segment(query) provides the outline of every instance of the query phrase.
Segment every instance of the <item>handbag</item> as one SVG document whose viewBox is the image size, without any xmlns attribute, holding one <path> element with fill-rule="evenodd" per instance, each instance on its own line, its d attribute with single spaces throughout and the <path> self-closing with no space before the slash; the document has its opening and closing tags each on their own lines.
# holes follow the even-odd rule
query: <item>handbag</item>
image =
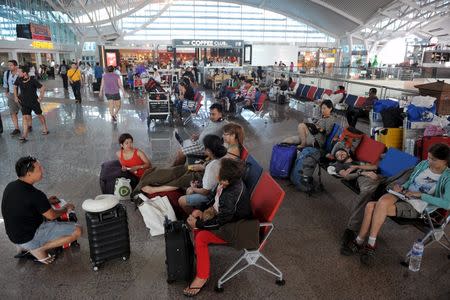
<svg viewBox="0 0 450 300">
<path fill-rule="evenodd" d="M 123 177 L 119 178 L 117 178 L 116 181 L 114 191 L 114 195 L 120 200 L 129 200 L 131 195 L 132 187 L 131 189 L 130 179 L 127 179 Z"/>
<path fill-rule="evenodd" d="M 311 123 L 305 123 L 306 128 L 307 127 L 309 132 L 313 135 L 317 135 L 319 132 L 319 130 L 315 124 Z"/>
<path fill-rule="evenodd" d="M 165 217 L 172 221 L 176 221 L 177 219 L 174 211 L 171 205 L 167 196 L 162 197 L 158 196 L 151 199 L 145 199 L 138 208 L 143 218 L 144 222 L 146 226 L 150 231 L 151 236 L 155 236 L 164 234 L 164 225 Z"/>
</svg>

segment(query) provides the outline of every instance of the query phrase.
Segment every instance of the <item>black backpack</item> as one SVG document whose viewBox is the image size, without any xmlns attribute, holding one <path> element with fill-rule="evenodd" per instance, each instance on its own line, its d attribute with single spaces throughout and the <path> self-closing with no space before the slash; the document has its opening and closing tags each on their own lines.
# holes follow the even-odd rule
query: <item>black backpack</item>
<svg viewBox="0 0 450 300">
<path fill-rule="evenodd" d="M 398 128 L 402 126 L 403 126 L 403 122 L 404 116 L 403 109 L 398 107 L 392 107 L 385 109 L 380 113 L 382 118 L 383 126 L 383 127 L 388 128 Z"/>
</svg>

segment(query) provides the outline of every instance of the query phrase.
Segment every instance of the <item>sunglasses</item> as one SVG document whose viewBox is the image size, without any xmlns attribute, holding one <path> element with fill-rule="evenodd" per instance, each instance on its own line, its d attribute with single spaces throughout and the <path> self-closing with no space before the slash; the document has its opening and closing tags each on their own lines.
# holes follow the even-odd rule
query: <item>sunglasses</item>
<svg viewBox="0 0 450 300">
<path fill-rule="evenodd" d="M 28 155 L 27 160 L 28 160 L 30 161 L 26 164 L 25 169 L 25 173 L 29 172 L 34 163 L 38 161 L 37 160 L 35 157 L 29 156 Z"/>
</svg>

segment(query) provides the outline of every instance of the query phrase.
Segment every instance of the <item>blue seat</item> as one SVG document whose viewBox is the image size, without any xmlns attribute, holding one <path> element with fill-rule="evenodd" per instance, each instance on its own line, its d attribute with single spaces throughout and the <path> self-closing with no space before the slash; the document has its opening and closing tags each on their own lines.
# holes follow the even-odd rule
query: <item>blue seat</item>
<svg viewBox="0 0 450 300">
<path fill-rule="evenodd" d="M 295 98 L 299 99 L 301 95 L 302 91 L 305 86 L 304 84 L 299 84 L 299 85 L 296 91 Z"/>
<path fill-rule="evenodd" d="M 307 96 L 308 92 L 311 87 L 312 86 L 306 85 L 305 86 L 302 91 L 300 96 L 302 97 L 300 98 L 307 98 Z"/>
<path fill-rule="evenodd" d="M 259 180 L 263 172 L 263 169 L 255 159 L 252 155 L 249 154 L 246 160 L 246 171 L 243 180 L 248 190 L 249 195 L 252 195 L 253 191 Z"/>
<path fill-rule="evenodd" d="M 339 124 L 335 123 L 331 131 L 327 137 L 324 145 L 324 149 L 326 152 L 327 153 L 331 153 L 333 146 L 334 146 L 333 139 L 338 138 L 342 132 L 343 129 Z"/>
<path fill-rule="evenodd" d="M 393 176 L 402 172 L 408 169 L 415 167 L 419 161 L 418 158 L 407 153 L 401 151 L 395 148 L 389 148 L 384 157 L 379 163 L 378 168 L 381 175 L 388 177 Z"/>
<path fill-rule="evenodd" d="M 344 101 L 348 106 L 349 108 L 353 108 L 355 103 L 358 98 L 358 96 L 350 94 L 347 94 L 347 95 Z"/>
<path fill-rule="evenodd" d="M 314 99 L 312 100 L 316 100 L 321 99 L 322 96 L 324 91 L 324 88 L 318 88 L 314 96 Z"/>
</svg>

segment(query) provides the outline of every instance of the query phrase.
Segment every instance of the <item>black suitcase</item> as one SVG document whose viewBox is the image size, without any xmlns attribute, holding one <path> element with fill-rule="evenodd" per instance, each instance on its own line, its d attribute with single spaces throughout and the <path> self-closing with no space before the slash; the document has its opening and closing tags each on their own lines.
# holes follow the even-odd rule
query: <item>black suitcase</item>
<svg viewBox="0 0 450 300">
<path fill-rule="evenodd" d="M 93 91 L 94 92 L 99 92 L 100 90 L 100 83 L 98 82 L 94 82 L 92 83 Z"/>
<path fill-rule="evenodd" d="M 113 160 L 102 163 L 100 175 L 99 180 L 101 190 L 103 194 L 114 194 L 115 185 L 116 179 L 122 177 L 130 179 L 130 184 L 133 190 L 137 186 L 139 179 L 135 176 L 133 176 L 130 172 L 126 171 L 122 171 L 122 166 L 118 160 Z"/>
<path fill-rule="evenodd" d="M 193 278 L 194 262 L 194 250 L 187 225 L 181 221 L 171 221 L 166 216 L 165 226 L 166 259 L 167 273 L 168 273 L 167 282 L 172 283 L 178 280 L 184 280 L 189 282 Z"/>
<path fill-rule="evenodd" d="M 277 102 L 278 104 L 282 104 L 282 105 L 286 103 L 286 95 L 282 94 L 278 94 L 277 97 Z"/>
<path fill-rule="evenodd" d="M 119 204 L 112 209 L 99 213 L 86 212 L 86 219 L 90 252 L 90 258 L 94 271 L 97 271 L 99 266 L 108 260 L 116 258 L 128 259 L 130 255 L 130 245 L 128 225 L 126 209 L 123 205 Z"/>
</svg>

